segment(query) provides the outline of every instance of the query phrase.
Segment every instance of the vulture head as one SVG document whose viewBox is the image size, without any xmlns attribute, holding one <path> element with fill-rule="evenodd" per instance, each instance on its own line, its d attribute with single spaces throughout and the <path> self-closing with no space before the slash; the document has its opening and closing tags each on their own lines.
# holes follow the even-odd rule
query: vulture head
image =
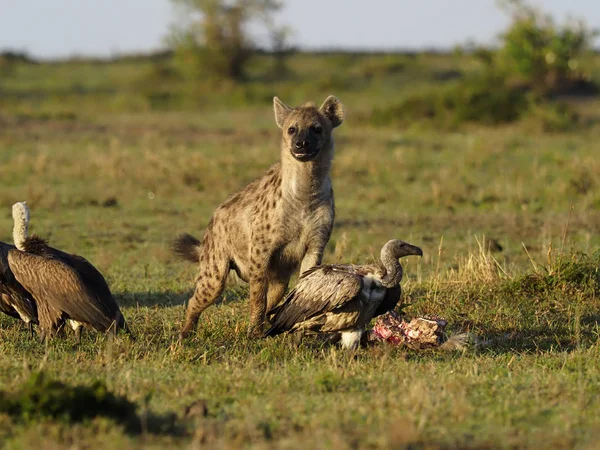
<svg viewBox="0 0 600 450">
<path fill-rule="evenodd" d="M 396 260 L 401 258 L 405 256 L 413 255 L 418 256 L 423 256 L 422 250 L 418 247 L 410 244 L 401 240 L 389 240 L 384 246 L 381 251 L 381 256 L 382 262 L 386 258 L 388 254 L 393 256 Z"/>
<path fill-rule="evenodd" d="M 420 248 L 410 244 L 401 240 L 389 240 L 384 246 L 381 251 L 381 261 L 386 271 L 386 275 L 382 279 L 382 283 L 385 287 L 390 288 L 398 286 L 402 278 L 403 273 L 402 268 L 399 262 L 400 258 L 411 255 L 419 256 L 423 256 L 423 252 Z"/>
</svg>

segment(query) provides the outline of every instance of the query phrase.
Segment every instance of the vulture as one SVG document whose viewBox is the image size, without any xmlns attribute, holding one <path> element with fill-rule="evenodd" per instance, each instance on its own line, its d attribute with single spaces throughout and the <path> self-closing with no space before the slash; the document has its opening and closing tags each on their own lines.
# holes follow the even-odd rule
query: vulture
<svg viewBox="0 0 600 450">
<path fill-rule="evenodd" d="M 8 251 L 8 263 L 17 281 L 29 292 L 33 295 L 37 305 L 40 333 L 42 340 L 57 332 L 66 322 L 75 332 L 78 343 L 80 342 L 82 325 L 103 332 L 110 330 L 115 333 L 122 327 L 126 332 L 130 332 L 103 276 L 94 266 L 81 256 L 66 253 L 50 246 L 44 239 L 36 236 L 28 236 L 29 210 L 24 202 L 13 204 L 13 216 L 14 222 L 13 237 L 16 249 Z"/>
<path fill-rule="evenodd" d="M 11 268 L 8 261 L 9 252 L 14 251 L 15 247 L 0 241 L 0 311 L 14 318 L 23 320 L 27 325 L 31 336 L 33 336 L 33 325 L 38 323 L 37 312 L 37 307 L 32 295 L 17 281 Z"/>
<path fill-rule="evenodd" d="M 304 272 L 293 290 L 288 294 L 283 303 L 272 311 L 272 327 L 266 332 L 266 336 L 274 336 L 284 332 L 317 333 L 326 333 L 341 332 L 342 347 L 356 350 L 360 342 L 362 334 L 372 318 L 386 313 L 394 308 L 400 299 L 401 291 L 400 284 L 403 274 L 399 259 L 405 256 L 414 255 L 422 256 L 422 249 L 400 240 L 390 240 L 381 249 L 381 264 L 357 265 L 328 265 L 316 266 Z"/>
</svg>

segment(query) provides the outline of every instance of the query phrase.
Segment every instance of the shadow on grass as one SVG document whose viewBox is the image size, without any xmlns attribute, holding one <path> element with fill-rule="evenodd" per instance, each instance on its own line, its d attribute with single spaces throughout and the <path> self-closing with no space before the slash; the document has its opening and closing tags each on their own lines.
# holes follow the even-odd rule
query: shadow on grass
<svg viewBox="0 0 600 450">
<path fill-rule="evenodd" d="M 571 352 L 576 350 L 582 344 L 557 331 L 550 332 L 542 330 L 516 330 L 512 332 L 496 333 L 485 336 L 490 343 L 486 349 L 495 354 L 516 353 L 538 353 Z"/>
<path fill-rule="evenodd" d="M 462 326 L 458 326 L 452 334 L 464 332 L 471 332 L 478 337 L 476 347 L 479 351 L 494 354 L 544 353 L 571 352 L 592 345 L 596 342 L 596 335 L 592 327 L 583 325 L 577 334 L 567 325 L 550 329 L 540 326 L 515 329 L 485 329 L 463 322 Z"/>
<path fill-rule="evenodd" d="M 592 328 L 600 327 L 600 311 L 599 313 L 584 315 L 581 319 L 581 323 L 583 326 L 594 327 Z"/>
<path fill-rule="evenodd" d="M 31 373 L 15 392 L 0 392 L 0 412 L 8 415 L 14 422 L 26 424 L 42 421 L 54 421 L 69 424 L 84 422 L 100 417 L 110 420 L 121 426 L 128 435 L 149 434 L 183 436 L 186 432 L 185 424 L 179 421 L 175 413 L 156 414 L 145 407 L 140 407 L 126 397 L 114 393 L 102 382 L 98 380 L 84 385 L 70 385 L 50 377 L 42 371 Z"/>
</svg>

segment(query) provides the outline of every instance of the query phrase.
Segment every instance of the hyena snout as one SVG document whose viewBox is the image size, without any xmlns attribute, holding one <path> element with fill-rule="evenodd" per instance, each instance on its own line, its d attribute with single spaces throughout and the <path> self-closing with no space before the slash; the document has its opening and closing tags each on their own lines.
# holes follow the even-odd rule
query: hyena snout
<svg viewBox="0 0 600 450">
<path fill-rule="evenodd" d="M 291 150 L 292 156 L 296 159 L 300 161 L 308 161 L 313 159 L 317 156 L 321 149 L 320 142 L 318 139 L 316 139 L 309 135 L 310 136 L 300 136 L 294 139 L 293 140 L 293 145 L 291 146 Z"/>
</svg>

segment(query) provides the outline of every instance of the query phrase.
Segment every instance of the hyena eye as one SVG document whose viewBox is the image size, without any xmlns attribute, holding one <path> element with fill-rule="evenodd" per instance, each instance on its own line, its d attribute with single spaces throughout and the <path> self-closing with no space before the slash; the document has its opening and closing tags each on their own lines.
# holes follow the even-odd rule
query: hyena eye
<svg viewBox="0 0 600 450">
<path fill-rule="evenodd" d="M 320 125 L 316 125 L 312 127 L 313 131 L 317 134 L 320 134 L 322 131 L 322 127 Z"/>
<path fill-rule="evenodd" d="M 296 128 L 294 127 L 289 127 L 287 131 L 289 135 L 291 135 L 295 133 L 296 132 Z"/>
</svg>

